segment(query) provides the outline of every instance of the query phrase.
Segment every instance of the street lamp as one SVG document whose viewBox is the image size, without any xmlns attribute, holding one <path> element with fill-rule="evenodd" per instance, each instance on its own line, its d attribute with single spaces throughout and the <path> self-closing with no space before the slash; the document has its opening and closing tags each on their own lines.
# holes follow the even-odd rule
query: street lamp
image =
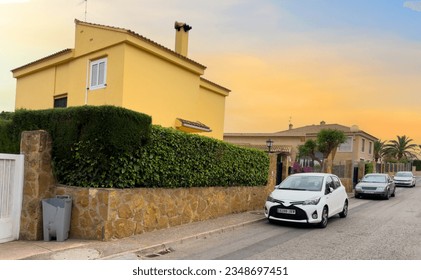
<svg viewBox="0 0 421 280">
<path fill-rule="evenodd" d="M 268 153 L 272 152 L 271 151 L 271 149 L 273 145 L 273 140 L 269 139 L 267 141 L 266 139 L 266 144 L 268 148 Z"/>
</svg>

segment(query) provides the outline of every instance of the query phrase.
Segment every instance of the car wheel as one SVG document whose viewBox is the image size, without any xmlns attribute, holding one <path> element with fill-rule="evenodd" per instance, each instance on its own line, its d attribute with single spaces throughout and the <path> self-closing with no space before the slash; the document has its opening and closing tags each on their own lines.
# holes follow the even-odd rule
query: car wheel
<svg viewBox="0 0 421 280">
<path fill-rule="evenodd" d="M 321 221 L 318 225 L 319 228 L 326 228 L 326 227 L 328 223 L 328 211 L 327 207 L 324 207 L 322 213 L 321 217 Z"/>
<path fill-rule="evenodd" d="M 359 194 L 355 194 L 355 198 L 359 199 L 360 197 L 361 199 L 361 195 Z"/>
<path fill-rule="evenodd" d="M 339 213 L 339 215 L 342 219 L 343 218 L 347 217 L 348 211 L 348 202 L 349 201 L 345 200 L 342 212 Z"/>
<path fill-rule="evenodd" d="M 395 197 L 397 195 L 395 194 L 396 188 L 392 191 L 394 192 L 390 195 L 393 197 Z"/>
<path fill-rule="evenodd" d="M 390 198 L 390 191 L 389 188 L 384 196 L 384 199 L 387 200 L 391 199 Z"/>
</svg>

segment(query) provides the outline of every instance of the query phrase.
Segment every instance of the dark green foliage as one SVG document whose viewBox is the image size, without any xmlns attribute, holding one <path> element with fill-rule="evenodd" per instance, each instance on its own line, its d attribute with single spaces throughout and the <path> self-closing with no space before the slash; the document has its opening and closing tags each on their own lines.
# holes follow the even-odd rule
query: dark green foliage
<svg viewBox="0 0 421 280">
<path fill-rule="evenodd" d="M 113 175 L 119 169 L 118 160 L 112 161 L 116 156 L 134 153 L 140 145 L 144 145 L 150 137 L 151 117 L 140 113 L 113 106 L 84 106 L 59 109 L 35 110 L 19 110 L 14 113 L 12 121 L 7 128 L 10 142 L 19 144 L 21 132 L 41 129 L 49 132 L 53 141 L 52 153 L 55 173 L 60 183 L 72 183 L 82 186 L 107 186 L 112 187 L 119 183 L 121 179 Z"/>
<path fill-rule="evenodd" d="M 58 181 L 63 184 L 84 187 L 114 187 L 118 188 L 137 187 L 170 187 L 243 186 L 261 186 L 267 183 L 269 159 L 266 153 L 257 150 L 242 148 L 214 139 L 151 125 L 151 117 L 124 109 L 111 106 L 85 106 L 68 108 L 31 111 L 23 110 L 17 111 L 12 117 L 12 121 L 0 121 L 0 149 L 7 144 L 19 152 L 20 133 L 24 131 L 43 129 L 50 133 L 53 141 L 53 165 Z M 6 140 L 4 145 L 2 138 Z"/>
<path fill-rule="evenodd" d="M 13 141 L 12 137 L 10 137 L 10 127 L 13 121 L 0 119 L 0 153 L 4 153 L 19 154 L 19 142 L 17 141 Z"/>
<path fill-rule="evenodd" d="M 414 159 L 413 164 L 416 168 L 416 171 L 421 171 L 421 160 L 415 160 Z"/>
<path fill-rule="evenodd" d="M 140 150 L 138 155 L 140 166 L 140 175 L 137 182 L 137 186 L 156 187 L 228 186 L 254 186 L 265 185 L 267 181 L 269 162 L 267 154 L 261 151 L 237 147 L 227 143 L 206 137 L 188 134 L 171 129 L 154 126 L 152 130 L 151 140 L 149 144 L 145 146 Z"/>
<path fill-rule="evenodd" d="M 366 163 L 365 164 L 365 174 L 373 173 L 375 169 L 375 164 L 372 162 L 368 162 Z"/>
</svg>

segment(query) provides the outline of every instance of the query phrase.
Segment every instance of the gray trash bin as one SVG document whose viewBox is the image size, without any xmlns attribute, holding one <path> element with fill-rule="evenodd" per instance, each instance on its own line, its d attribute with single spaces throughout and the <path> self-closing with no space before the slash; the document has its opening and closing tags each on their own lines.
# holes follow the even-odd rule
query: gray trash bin
<svg viewBox="0 0 421 280">
<path fill-rule="evenodd" d="M 43 221 L 43 229 L 44 241 L 56 240 L 57 241 L 63 241 L 67 239 L 69 235 L 71 214 L 72 200 L 70 196 L 57 196 L 54 198 L 42 199 Z"/>
</svg>

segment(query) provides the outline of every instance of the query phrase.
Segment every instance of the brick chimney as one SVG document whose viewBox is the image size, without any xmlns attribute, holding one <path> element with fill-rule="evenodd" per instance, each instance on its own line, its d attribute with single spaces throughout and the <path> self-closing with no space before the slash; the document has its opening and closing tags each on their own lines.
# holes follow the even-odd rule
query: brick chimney
<svg viewBox="0 0 421 280">
<path fill-rule="evenodd" d="M 193 28 L 185 23 L 177 22 L 176 20 L 174 27 L 176 29 L 175 48 L 175 52 L 186 57 L 187 57 L 188 49 L 188 31 L 192 29 Z"/>
</svg>

